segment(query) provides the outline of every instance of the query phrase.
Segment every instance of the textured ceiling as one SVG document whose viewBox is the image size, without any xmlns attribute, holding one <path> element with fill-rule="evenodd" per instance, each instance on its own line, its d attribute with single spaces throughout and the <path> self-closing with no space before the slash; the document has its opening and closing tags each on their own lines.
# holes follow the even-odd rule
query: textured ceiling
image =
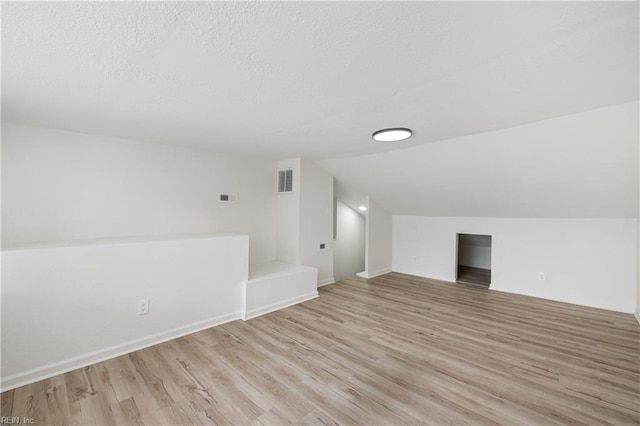
<svg viewBox="0 0 640 426">
<path fill-rule="evenodd" d="M 149 141 L 209 146 L 220 150 L 245 152 L 277 158 L 297 156 L 321 159 L 369 154 L 498 129 L 589 109 L 638 99 L 638 3 L 550 2 L 386 2 L 329 2 L 325 3 L 277 2 L 53 2 L 47 3 L 5 2 L 2 6 L 2 103 L 4 120 Z M 371 132 L 386 126 L 405 126 L 416 130 L 413 138 L 395 146 L 371 143 Z"/>
</svg>

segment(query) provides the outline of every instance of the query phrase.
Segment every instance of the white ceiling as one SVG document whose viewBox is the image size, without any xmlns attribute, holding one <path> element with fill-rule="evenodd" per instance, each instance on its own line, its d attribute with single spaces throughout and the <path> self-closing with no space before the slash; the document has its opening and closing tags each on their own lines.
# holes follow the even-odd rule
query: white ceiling
<svg viewBox="0 0 640 426">
<path fill-rule="evenodd" d="M 320 160 L 319 164 L 327 170 L 353 194 L 367 194 L 381 206 L 393 214 L 427 216 L 577 218 L 638 217 L 638 183 L 639 111 L 638 101 L 617 105 L 501 130 L 435 142 L 390 152 L 336 159 Z"/>
<path fill-rule="evenodd" d="M 617 3 L 573 2 L 374 2 L 228 2 L 82 2 L 2 3 L 2 96 L 3 120 L 141 140 L 209 146 L 219 150 L 245 152 L 277 158 L 296 157 L 323 159 L 372 154 L 516 125 L 638 99 L 638 2 Z M 396 145 L 372 144 L 370 133 L 386 126 L 406 126 L 415 130 L 414 138 Z"/>
</svg>

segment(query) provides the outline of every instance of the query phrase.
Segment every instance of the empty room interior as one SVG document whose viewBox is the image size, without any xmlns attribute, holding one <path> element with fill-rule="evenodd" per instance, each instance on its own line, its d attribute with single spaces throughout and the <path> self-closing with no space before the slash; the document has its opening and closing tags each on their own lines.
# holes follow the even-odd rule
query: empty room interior
<svg viewBox="0 0 640 426">
<path fill-rule="evenodd" d="M 640 424 L 639 133 L 639 2 L 80 2 L 2 2 L 1 259 L 0 413 L 2 424 L 74 425 L 489 424 Z"/>
</svg>

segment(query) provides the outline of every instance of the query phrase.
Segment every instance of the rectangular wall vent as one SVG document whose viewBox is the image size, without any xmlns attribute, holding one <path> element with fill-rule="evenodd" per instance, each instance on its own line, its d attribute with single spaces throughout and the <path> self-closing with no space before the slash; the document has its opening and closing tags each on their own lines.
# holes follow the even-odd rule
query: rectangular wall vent
<svg viewBox="0 0 640 426">
<path fill-rule="evenodd" d="M 278 170 L 278 192 L 281 193 L 293 192 L 293 169 L 287 169 L 283 170 Z"/>
</svg>

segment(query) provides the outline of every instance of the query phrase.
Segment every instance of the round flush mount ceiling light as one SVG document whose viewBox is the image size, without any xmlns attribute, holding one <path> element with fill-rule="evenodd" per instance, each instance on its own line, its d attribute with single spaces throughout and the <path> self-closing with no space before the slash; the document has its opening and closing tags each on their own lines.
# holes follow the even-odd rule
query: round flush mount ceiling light
<svg viewBox="0 0 640 426">
<path fill-rule="evenodd" d="M 380 142 L 394 142 L 404 140 L 412 136 L 412 132 L 409 128 L 388 128 L 386 129 L 382 129 L 374 132 L 372 136 L 373 140 Z"/>
<path fill-rule="evenodd" d="M 359 206 L 359 210 L 361 211 L 365 211 L 368 209 L 364 206 Z"/>
</svg>

